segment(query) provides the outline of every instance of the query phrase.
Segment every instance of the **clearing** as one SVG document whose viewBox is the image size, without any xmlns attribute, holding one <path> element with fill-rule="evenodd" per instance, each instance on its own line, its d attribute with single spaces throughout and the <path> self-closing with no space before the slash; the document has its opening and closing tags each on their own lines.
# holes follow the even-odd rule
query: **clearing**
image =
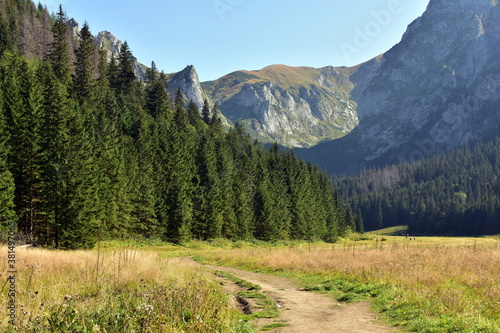
<svg viewBox="0 0 500 333">
<path fill-rule="evenodd" d="M 305 332 L 316 333 L 326 332 L 351 333 L 355 332 L 360 333 L 372 332 L 376 333 L 399 332 L 394 328 L 383 326 L 375 314 L 370 309 L 369 302 L 353 303 L 348 304 L 338 303 L 330 297 L 317 293 L 300 290 L 295 282 L 289 279 L 276 276 L 250 272 L 232 268 L 218 266 L 202 265 L 188 257 L 180 259 L 184 262 L 189 262 L 194 265 L 199 265 L 213 271 L 224 271 L 244 280 L 260 286 L 260 291 L 274 300 L 280 309 L 279 317 L 271 319 L 257 319 L 253 322 L 259 327 L 275 323 L 283 323 L 287 326 L 276 329 L 272 332 L 301 333 Z M 236 285 L 225 278 L 222 283 L 227 292 L 233 294 L 240 290 Z"/>
</svg>

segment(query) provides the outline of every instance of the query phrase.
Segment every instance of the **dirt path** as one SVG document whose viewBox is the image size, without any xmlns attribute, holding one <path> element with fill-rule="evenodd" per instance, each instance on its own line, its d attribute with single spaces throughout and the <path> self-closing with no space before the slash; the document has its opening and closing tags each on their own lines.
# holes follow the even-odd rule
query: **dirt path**
<svg viewBox="0 0 500 333">
<path fill-rule="evenodd" d="M 367 302 L 347 304 L 339 304 L 330 297 L 316 293 L 299 290 L 294 282 L 285 278 L 263 274 L 249 272 L 237 269 L 217 266 L 202 265 L 211 270 L 227 271 L 231 274 L 247 281 L 261 286 L 261 291 L 276 301 L 281 306 L 280 317 L 272 319 L 258 319 L 255 323 L 259 326 L 275 322 L 281 322 L 290 325 L 273 330 L 273 332 L 294 333 L 320 333 L 325 332 L 348 333 L 363 333 L 372 332 L 377 333 L 398 332 L 397 329 L 384 326 L 378 321 L 376 315 L 371 311 Z M 195 265 L 200 265 L 190 258 L 183 258 L 182 261 L 191 263 Z M 227 286 L 228 290 L 234 291 L 234 286 Z"/>
</svg>

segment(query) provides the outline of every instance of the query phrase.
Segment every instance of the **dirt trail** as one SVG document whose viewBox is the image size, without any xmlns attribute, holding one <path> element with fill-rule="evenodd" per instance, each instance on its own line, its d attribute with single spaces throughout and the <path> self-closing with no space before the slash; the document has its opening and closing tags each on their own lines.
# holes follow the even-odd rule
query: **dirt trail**
<svg viewBox="0 0 500 333">
<path fill-rule="evenodd" d="M 292 333 L 320 333 L 325 332 L 348 333 L 363 333 L 372 332 L 377 333 L 398 332 L 397 329 L 384 326 L 378 321 L 376 315 L 371 311 L 367 302 L 347 304 L 339 304 L 330 297 L 316 293 L 299 290 L 294 282 L 285 278 L 258 273 L 249 272 L 237 269 L 217 266 L 202 265 L 202 266 L 212 270 L 226 271 L 242 279 L 261 286 L 261 291 L 276 301 L 281 307 L 279 318 L 270 319 L 260 319 L 255 322 L 259 326 L 275 322 L 281 322 L 290 325 L 273 330 L 273 332 Z M 183 258 L 182 261 L 191 263 L 196 266 L 200 264 L 189 258 Z"/>
</svg>

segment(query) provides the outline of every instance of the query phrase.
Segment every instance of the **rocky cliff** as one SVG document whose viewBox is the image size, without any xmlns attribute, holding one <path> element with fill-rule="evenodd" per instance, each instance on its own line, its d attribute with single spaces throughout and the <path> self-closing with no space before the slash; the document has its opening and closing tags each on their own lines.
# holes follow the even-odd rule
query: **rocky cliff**
<svg viewBox="0 0 500 333">
<path fill-rule="evenodd" d="M 234 124 L 240 122 L 252 136 L 264 142 L 271 142 L 275 141 L 283 145 L 293 147 L 306 147 L 314 145 L 325 139 L 338 138 L 350 132 L 358 123 L 355 103 L 350 100 L 349 93 L 354 86 L 348 78 L 358 68 L 343 68 L 327 67 L 318 69 L 306 67 L 291 67 L 280 65 L 273 65 L 258 71 L 240 71 L 229 74 L 215 81 L 202 83 L 203 87 L 219 107 L 222 113 Z"/>
<path fill-rule="evenodd" d="M 355 87 L 350 96 L 356 102 L 360 123 L 354 131 L 339 141 L 326 143 L 302 153 L 308 158 L 333 170 L 346 170 L 335 161 L 344 163 L 353 171 L 365 166 L 421 159 L 441 150 L 447 150 L 472 140 L 483 139 L 499 134 L 500 114 L 500 6 L 496 0 L 432 0 L 424 14 L 409 26 L 400 43 L 385 54 L 371 79 L 355 74 L 350 77 Z M 367 72 L 362 67 L 359 72 Z"/>
<path fill-rule="evenodd" d="M 181 71 L 177 73 L 169 75 L 168 86 L 168 92 L 172 99 L 174 98 L 176 93 L 179 88 L 187 101 L 193 101 L 198 107 L 201 110 L 204 104 L 204 101 L 207 97 L 201 86 L 196 70 L 193 65 L 189 65 Z"/>
<path fill-rule="evenodd" d="M 118 59 L 121 47 L 124 43 L 116 37 L 111 33 L 107 31 L 102 31 L 97 34 L 96 38 L 96 42 L 99 48 L 106 50 L 108 61 L 110 61 L 112 57 Z M 133 65 L 136 76 L 142 81 L 146 81 L 146 73 L 147 67 L 141 63 L 134 57 L 134 61 Z"/>
</svg>

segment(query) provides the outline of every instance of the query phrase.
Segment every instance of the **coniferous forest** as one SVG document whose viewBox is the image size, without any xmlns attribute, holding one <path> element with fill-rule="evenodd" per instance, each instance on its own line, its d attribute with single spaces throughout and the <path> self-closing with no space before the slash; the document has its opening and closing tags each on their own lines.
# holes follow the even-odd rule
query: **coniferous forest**
<svg viewBox="0 0 500 333">
<path fill-rule="evenodd" d="M 449 152 L 438 154 L 424 161 L 368 170 L 360 175 L 334 179 L 335 186 L 356 214 L 362 216 L 367 230 L 372 230 L 399 225 L 408 225 L 410 233 L 431 234 L 442 234 L 472 236 L 500 233 L 500 138 L 487 142 L 478 142 L 470 146 L 458 148 Z"/>
<path fill-rule="evenodd" d="M 132 66 L 132 53 L 125 42 L 118 58 L 109 60 L 96 46 L 87 24 L 83 26 L 78 42 L 68 39 L 67 19 L 62 9 L 55 16 L 49 17 L 45 9 L 28 1 L 4 0 L 0 18 L 0 216 L 4 231 L 12 220 L 17 222 L 18 232 L 32 242 L 59 248 L 91 247 L 99 240 L 115 238 L 138 237 L 161 239 L 174 242 L 184 242 L 194 239 L 206 240 L 219 238 L 272 240 L 299 239 L 334 241 L 349 228 L 355 229 L 354 220 L 347 217 L 338 195 L 333 191 L 328 176 L 318 168 L 299 159 L 291 152 L 282 152 L 276 145 L 267 150 L 246 135 L 241 126 L 224 128 L 216 107 L 200 111 L 193 102 L 185 101 L 180 91 L 174 96 L 168 96 L 165 75 L 157 71 L 153 63 L 147 74 L 147 82 L 137 81 Z M 51 43 L 45 48 L 36 48 L 35 57 L 26 57 L 23 50 L 30 48 L 14 37 L 28 33 L 23 21 L 47 22 L 51 28 Z"/>
</svg>

